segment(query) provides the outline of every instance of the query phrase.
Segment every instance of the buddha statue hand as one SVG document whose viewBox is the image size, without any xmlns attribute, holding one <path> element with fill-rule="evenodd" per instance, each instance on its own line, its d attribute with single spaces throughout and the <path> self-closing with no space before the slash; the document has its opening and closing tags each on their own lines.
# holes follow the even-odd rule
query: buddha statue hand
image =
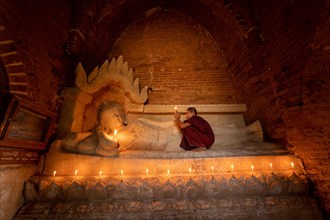
<svg viewBox="0 0 330 220">
<path fill-rule="evenodd" d="M 110 137 L 107 133 L 103 132 L 97 132 L 98 140 L 98 144 L 96 148 L 95 154 L 105 156 L 113 156 L 118 155 L 119 150 L 118 152 L 119 145 L 118 141 L 114 138 L 112 139 L 108 137 Z"/>
</svg>

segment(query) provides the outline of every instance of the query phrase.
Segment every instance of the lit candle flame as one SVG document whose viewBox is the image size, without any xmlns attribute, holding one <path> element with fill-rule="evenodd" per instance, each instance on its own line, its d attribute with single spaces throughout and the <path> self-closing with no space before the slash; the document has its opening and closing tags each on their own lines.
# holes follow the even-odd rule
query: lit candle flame
<svg viewBox="0 0 330 220">
<path fill-rule="evenodd" d="M 75 177 L 77 175 L 78 171 L 79 170 L 75 170 Z"/>
<path fill-rule="evenodd" d="M 213 165 L 212 167 L 211 165 L 212 174 L 214 170 L 214 169 Z"/>
<path fill-rule="evenodd" d="M 53 177 L 55 177 L 56 173 L 56 171 L 53 172 Z"/>
<path fill-rule="evenodd" d="M 254 166 L 252 164 L 251 167 L 252 173 L 254 170 Z"/>
<path fill-rule="evenodd" d="M 121 174 L 119 175 L 123 176 L 123 170 L 120 171 Z"/>
<path fill-rule="evenodd" d="M 170 170 L 168 168 L 167 173 L 168 176 L 170 174 Z"/>
<path fill-rule="evenodd" d="M 231 166 L 231 171 L 233 172 L 234 165 L 232 163 Z"/>
<path fill-rule="evenodd" d="M 102 174 L 102 171 L 100 171 L 99 174 L 100 178 Z"/>
<path fill-rule="evenodd" d="M 189 172 L 191 175 L 192 170 L 190 166 L 189 168 Z"/>
<path fill-rule="evenodd" d="M 175 111 L 177 111 L 177 106 L 173 107 L 175 108 Z"/>
<path fill-rule="evenodd" d="M 272 163 L 269 164 L 271 171 L 272 169 Z"/>
<path fill-rule="evenodd" d="M 294 169 L 294 164 L 295 163 L 291 162 L 292 169 Z"/>
<path fill-rule="evenodd" d="M 146 175 L 148 175 L 149 170 L 147 168 L 146 171 Z"/>
<path fill-rule="evenodd" d="M 114 130 L 113 139 L 113 141 L 115 141 L 115 137 L 117 133 L 117 130 Z"/>
</svg>

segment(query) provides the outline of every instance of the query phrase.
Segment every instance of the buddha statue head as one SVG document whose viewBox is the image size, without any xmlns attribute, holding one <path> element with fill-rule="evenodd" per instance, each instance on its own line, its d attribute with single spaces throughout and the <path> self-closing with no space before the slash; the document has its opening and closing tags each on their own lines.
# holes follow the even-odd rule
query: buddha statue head
<svg viewBox="0 0 330 220">
<path fill-rule="evenodd" d="M 101 129 L 106 132 L 112 132 L 115 130 L 119 130 L 127 124 L 126 118 L 124 112 L 122 108 L 118 103 L 112 102 L 110 103 L 103 103 L 100 108 L 99 115 L 98 119 L 101 126 Z"/>
</svg>

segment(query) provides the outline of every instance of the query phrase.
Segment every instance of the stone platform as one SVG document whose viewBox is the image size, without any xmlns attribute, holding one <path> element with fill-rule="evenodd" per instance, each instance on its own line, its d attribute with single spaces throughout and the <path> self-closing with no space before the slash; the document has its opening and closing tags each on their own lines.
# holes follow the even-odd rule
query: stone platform
<svg viewBox="0 0 330 220">
<path fill-rule="evenodd" d="M 244 196 L 239 197 L 226 197 L 219 199 L 203 199 L 191 200 L 187 199 L 177 200 L 148 200 L 144 201 L 138 200 L 133 200 L 129 201 L 125 200 L 85 201 L 65 202 L 57 202 L 53 201 L 43 202 L 32 202 L 21 208 L 21 209 L 14 219 L 16 220 L 31 219 L 119 219 L 136 219 L 140 220 L 149 219 L 196 219 L 232 219 L 249 220 L 253 219 L 268 220 L 282 220 L 303 219 L 307 220 L 311 219 L 316 220 L 321 220 L 322 218 L 315 201 L 306 196 L 266 196 L 262 197 Z"/>
<path fill-rule="evenodd" d="M 55 141 L 45 159 L 43 172 L 42 174 L 46 176 L 52 176 L 55 170 L 57 176 L 73 176 L 77 169 L 77 177 L 82 176 L 93 176 L 98 175 L 101 170 L 104 175 L 115 177 L 120 176 L 122 170 L 125 177 L 136 176 L 144 176 L 148 168 L 148 176 L 167 176 L 169 171 L 170 176 L 184 176 L 189 174 L 198 175 L 207 175 L 211 174 L 226 175 L 237 175 L 268 174 L 275 170 L 280 173 L 291 173 L 294 171 L 297 175 L 304 174 L 303 166 L 300 160 L 286 150 L 281 146 L 269 143 L 249 143 L 244 145 L 232 147 L 225 147 L 220 150 L 209 150 L 200 152 L 184 151 L 175 151 L 171 152 L 157 151 L 126 151 L 118 156 L 112 157 L 95 156 L 67 153 L 61 149 L 61 141 Z M 191 173 L 188 172 L 190 167 Z"/>
<path fill-rule="evenodd" d="M 26 183 L 24 192 L 26 203 L 19 211 L 14 219 L 275 219 L 323 219 L 315 200 L 308 194 L 309 186 L 301 161 L 284 149 L 265 144 L 263 148 L 252 143 L 244 148 L 230 149 L 219 151 L 191 152 L 128 152 L 117 157 L 106 157 L 71 154 L 60 151 L 60 141 L 54 143 L 44 161 L 44 172 L 40 175 L 34 176 Z"/>
</svg>

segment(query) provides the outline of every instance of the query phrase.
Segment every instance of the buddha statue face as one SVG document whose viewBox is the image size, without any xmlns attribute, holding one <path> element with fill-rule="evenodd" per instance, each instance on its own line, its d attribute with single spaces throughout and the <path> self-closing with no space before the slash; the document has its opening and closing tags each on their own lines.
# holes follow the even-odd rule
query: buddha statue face
<svg viewBox="0 0 330 220">
<path fill-rule="evenodd" d="M 123 111 L 118 107 L 113 107 L 109 108 L 103 109 L 100 115 L 100 122 L 105 132 L 112 132 L 115 130 L 119 130 L 124 126 L 127 124 Z"/>
</svg>

